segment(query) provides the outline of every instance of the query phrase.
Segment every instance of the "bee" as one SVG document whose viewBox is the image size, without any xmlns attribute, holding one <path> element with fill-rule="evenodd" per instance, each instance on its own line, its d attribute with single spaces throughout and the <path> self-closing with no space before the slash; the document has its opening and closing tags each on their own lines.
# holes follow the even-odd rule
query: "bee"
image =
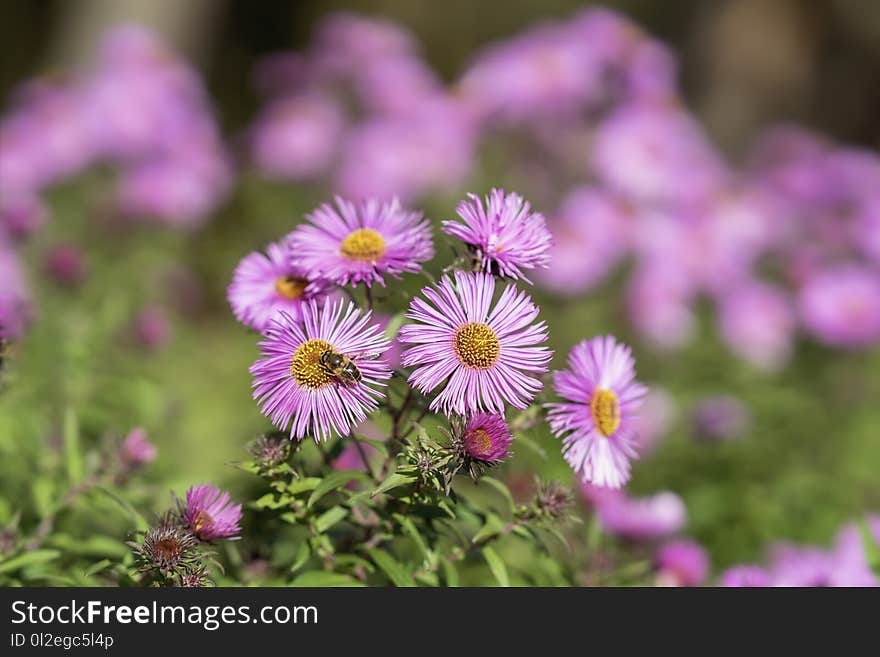
<svg viewBox="0 0 880 657">
<path fill-rule="evenodd" d="M 331 349 L 327 349 L 320 355 L 320 363 L 327 373 L 333 376 L 342 383 L 347 384 L 358 383 L 362 378 L 362 374 L 351 358 L 346 355 L 338 353 Z"/>
</svg>

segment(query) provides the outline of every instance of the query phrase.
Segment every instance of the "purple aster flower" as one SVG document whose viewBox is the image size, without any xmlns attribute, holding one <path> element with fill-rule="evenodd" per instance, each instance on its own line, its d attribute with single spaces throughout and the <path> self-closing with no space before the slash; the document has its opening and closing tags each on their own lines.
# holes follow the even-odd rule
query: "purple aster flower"
<svg viewBox="0 0 880 657">
<path fill-rule="evenodd" d="M 627 293 L 627 307 L 630 318 L 637 330 L 656 347 L 669 350 L 681 348 L 691 340 L 695 330 L 696 320 L 691 305 L 694 293 L 693 282 L 682 268 L 668 262 L 655 261 L 639 266 L 629 279 Z"/>
<path fill-rule="evenodd" d="M 45 262 L 46 270 L 50 277 L 55 280 L 58 284 L 71 287 L 75 287 L 81 284 L 86 278 L 88 274 L 88 267 L 84 255 L 80 249 L 74 245 L 68 244 L 58 244 L 51 248 L 47 254 Z"/>
<path fill-rule="evenodd" d="M 503 414 L 505 403 L 524 410 L 542 385 L 538 376 L 545 371 L 553 352 L 543 346 L 548 336 L 544 322 L 532 323 L 540 310 L 524 292 L 519 291 L 512 285 L 507 286 L 494 306 L 495 279 L 490 274 L 455 271 L 455 283 L 445 276 L 437 286 L 423 288 L 421 297 L 413 298 L 406 316 L 414 322 L 400 327 L 399 342 L 412 345 L 402 355 L 404 367 L 416 367 L 408 380 L 425 394 L 447 383 L 430 404 L 431 410 L 440 409 L 448 416 L 454 413 L 460 415 L 481 411 Z"/>
<path fill-rule="evenodd" d="M 46 206 L 36 194 L 30 193 L 18 193 L 12 194 L 5 190 L 0 197 L 0 239 L 4 234 L 12 241 L 24 240 L 45 224 L 48 212 Z"/>
<path fill-rule="evenodd" d="M 724 166 L 720 158 L 706 138 L 696 120 L 683 112 L 664 109 L 648 102 L 641 105 L 626 105 L 616 111 L 599 128 L 596 135 L 593 156 L 593 165 L 601 180 L 613 190 L 633 200 L 651 203 L 686 202 L 703 199 L 718 190 L 724 178 Z"/>
<path fill-rule="evenodd" d="M 284 311 L 268 325 L 265 340 L 260 343 L 262 357 L 249 368 L 253 378 L 254 398 L 262 404 L 262 411 L 279 429 L 286 430 L 289 425 L 291 438 L 301 439 L 310 434 L 317 440 L 326 440 L 333 435 L 345 436 L 375 408 L 382 393 L 372 386 L 382 386 L 391 374 L 386 361 L 377 358 L 387 350 L 389 345 L 378 323 L 370 323 L 371 313 L 363 313 L 350 303 L 345 307 L 342 300 L 322 308 L 313 300 L 302 305 L 300 318 L 296 320 Z M 345 372 L 322 361 L 322 356 L 334 354 L 343 356 L 352 362 Z"/>
<path fill-rule="evenodd" d="M 232 503 L 228 493 L 210 485 L 191 486 L 186 492 L 186 505 L 182 513 L 182 521 L 196 537 L 204 541 L 223 539 L 238 540 L 241 529 L 239 523 L 242 517 L 242 505 Z"/>
<path fill-rule="evenodd" d="M 854 265 L 843 265 L 820 272 L 808 280 L 800 292 L 799 304 L 802 316 L 807 328 L 823 342 L 833 347 L 865 347 L 876 343 L 880 338 L 880 274 L 868 268 Z"/>
<path fill-rule="evenodd" d="M 542 214 L 531 211 L 531 205 L 516 193 L 507 194 L 501 189 L 493 189 L 483 202 L 476 194 L 468 194 L 470 201 L 461 201 L 457 207 L 457 212 L 463 221 L 443 221 L 443 231 L 461 240 L 473 250 L 475 262 L 479 270 L 514 279 L 521 278 L 531 284 L 521 269 L 547 268 L 549 261 L 549 250 L 553 242 Z"/>
<path fill-rule="evenodd" d="M 772 549 L 770 570 L 772 585 L 782 587 L 871 587 L 879 585 L 877 579 L 865 562 L 864 554 L 850 549 L 837 549 L 826 550 L 810 546 L 805 547 L 788 544 L 779 544 Z"/>
<path fill-rule="evenodd" d="M 557 293 L 572 296 L 581 294 L 600 282 L 625 253 L 631 228 L 631 214 L 625 206 L 612 196 L 594 188 L 581 187 L 568 194 L 550 226 L 554 242 L 548 254 L 553 266 L 536 273 L 540 286 Z"/>
<path fill-rule="evenodd" d="M 611 491 L 613 495 L 599 497 L 596 503 L 597 513 L 602 526 L 609 533 L 631 540 L 642 541 L 655 539 L 675 534 L 683 528 L 687 521 L 687 510 L 680 496 L 672 492 L 664 491 L 647 497 L 631 498 L 621 491 L 610 489 L 599 489 Z"/>
<path fill-rule="evenodd" d="M 145 429 L 139 427 L 131 430 L 123 441 L 120 451 L 120 458 L 126 466 L 135 467 L 149 463 L 155 460 L 157 456 L 157 448 L 149 439 Z"/>
<path fill-rule="evenodd" d="M 29 293 L 27 288 L 23 270 L 15 251 L 0 240 L 0 288 L 0 339 L 14 339 L 20 337 L 24 332 L 31 320 L 32 312 Z"/>
<path fill-rule="evenodd" d="M 565 402 L 548 404 L 548 420 L 555 435 L 563 440 L 563 455 L 582 481 L 609 488 L 620 488 L 629 480 L 631 459 L 636 457 L 637 440 L 635 414 L 648 389 L 635 381 L 634 361 L 630 348 L 620 344 L 610 335 L 583 341 L 573 348 L 568 359 L 570 370 L 554 371 L 554 387 L 558 395 L 564 398 Z"/>
<path fill-rule="evenodd" d="M 362 282 L 369 288 L 375 281 L 384 286 L 384 274 L 398 276 L 405 272 L 416 272 L 421 268 L 419 263 L 432 259 L 434 252 L 429 221 L 422 218 L 422 213 L 405 211 L 396 199 L 389 203 L 382 203 L 372 198 L 358 205 L 336 197 L 336 208 L 326 203 L 307 216 L 310 223 L 298 226 L 290 236 L 290 246 L 297 255 L 300 265 L 314 274 L 343 285 L 356 285 Z"/>
<path fill-rule="evenodd" d="M 767 587 L 771 585 L 771 581 L 769 573 L 764 569 L 755 565 L 738 565 L 730 568 L 723 572 L 720 579 L 720 586 L 725 587 Z"/>
<path fill-rule="evenodd" d="M 345 119 L 341 109 L 331 98 L 317 94 L 304 94 L 275 101 L 261 114 L 253 128 L 250 136 L 252 157 L 259 169 L 268 176 L 284 180 L 300 180 L 322 175 L 328 170 L 337 152 L 345 125 Z"/>
<path fill-rule="evenodd" d="M 312 299 L 322 306 L 333 289 L 333 283 L 312 276 L 307 269 L 294 263 L 296 259 L 288 245 L 283 243 L 272 243 L 267 246 L 266 253 L 254 252 L 245 257 L 236 268 L 227 295 L 230 304 L 237 319 L 244 324 L 260 332 L 264 332 L 272 319 L 278 318 L 281 311 L 287 312 L 294 321 L 299 320 L 302 305 Z"/>
<path fill-rule="evenodd" d="M 791 353 L 796 321 L 793 307 L 787 296 L 778 288 L 763 283 L 751 282 L 736 286 L 723 294 L 720 300 L 719 319 L 723 339 L 735 353 L 759 368 L 770 371 L 779 369 L 788 359 Z"/>
<path fill-rule="evenodd" d="M 499 463 L 510 455 L 509 446 L 513 439 L 512 435 L 505 420 L 501 415 L 485 413 L 475 413 L 458 431 L 456 450 L 467 459 L 493 465 Z"/>
<path fill-rule="evenodd" d="M 155 351 L 165 346 L 171 337 L 171 325 L 166 312 L 161 306 L 153 305 L 148 305 L 141 310 L 135 318 L 132 329 L 134 339 L 140 346 L 149 351 Z"/>
<path fill-rule="evenodd" d="M 708 556 L 704 548 L 695 542 L 688 540 L 680 540 L 665 545 L 658 552 L 655 558 L 657 569 L 657 586 L 677 586 L 686 587 L 699 586 L 706 578 L 709 568 L 709 561 Z"/>
<path fill-rule="evenodd" d="M 718 442 L 732 440 L 741 436 L 747 431 L 751 422 L 751 417 L 747 407 L 736 397 L 729 395 L 718 395 L 700 400 L 694 409 L 692 419 L 694 436 L 699 440 L 706 442 Z"/>
</svg>

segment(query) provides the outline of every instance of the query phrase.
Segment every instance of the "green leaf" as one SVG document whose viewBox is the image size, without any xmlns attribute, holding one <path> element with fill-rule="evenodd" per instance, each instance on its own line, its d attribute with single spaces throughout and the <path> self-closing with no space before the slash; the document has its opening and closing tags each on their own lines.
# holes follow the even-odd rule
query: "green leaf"
<svg viewBox="0 0 880 657">
<path fill-rule="evenodd" d="M 547 451 L 542 447 L 533 439 L 521 433 L 516 433 L 516 440 L 515 444 L 518 446 L 524 446 L 528 448 L 542 459 L 547 460 Z"/>
<path fill-rule="evenodd" d="M 376 488 L 371 492 L 371 496 L 375 496 L 401 486 L 407 485 L 416 481 L 416 476 L 393 472 Z"/>
<path fill-rule="evenodd" d="M 295 495 L 299 493 L 313 490 L 322 482 L 321 478 L 313 477 L 307 477 L 294 480 L 287 485 L 287 490 L 290 494 Z"/>
<path fill-rule="evenodd" d="M 317 518 L 314 522 L 315 529 L 320 533 L 323 533 L 347 516 L 348 510 L 341 506 L 336 506 L 331 508 Z"/>
<path fill-rule="evenodd" d="M 409 536 L 416 544 L 423 555 L 428 564 L 433 568 L 436 563 L 436 557 L 424 540 L 420 533 L 411 519 L 404 515 L 396 513 L 392 516 L 401 526 L 405 534 Z"/>
<path fill-rule="evenodd" d="M 511 514 L 515 512 L 516 506 L 515 502 L 507 486 L 499 480 L 484 475 L 479 481 L 478 484 L 485 484 L 489 486 L 499 493 L 504 499 L 507 504 L 508 509 Z"/>
<path fill-rule="evenodd" d="M 489 513 L 486 517 L 485 523 L 483 526 L 471 539 L 473 543 L 477 543 L 486 538 L 493 536 L 502 532 L 504 528 L 505 524 L 497 515 Z"/>
<path fill-rule="evenodd" d="M 292 499 L 290 495 L 277 495 L 274 493 L 266 493 L 255 501 L 253 503 L 253 507 L 259 509 L 270 509 L 275 510 L 288 507 Z"/>
<path fill-rule="evenodd" d="M 867 563 L 870 569 L 880 578 L 880 545 L 874 538 L 866 519 L 863 517 L 858 522 Z"/>
<path fill-rule="evenodd" d="M 135 525 L 137 530 L 142 531 L 146 531 L 149 525 L 143 515 L 134 508 L 128 501 L 121 497 L 111 490 L 102 486 L 98 486 L 94 489 L 103 494 L 113 501 L 127 513 Z"/>
<path fill-rule="evenodd" d="M 500 587 L 509 587 L 510 583 L 506 567 L 501 559 L 498 555 L 491 547 L 487 546 L 482 549 L 482 553 L 493 575 L 498 583 Z"/>
<path fill-rule="evenodd" d="M 71 484 L 78 483 L 83 477 L 83 458 L 80 447 L 79 432 L 79 426 L 75 411 L 71 408 L 67 408 L 64 414 L 63 425 L 63 438 L 66 464 L 68 479 Z"/>
<path fill-rule="evenodd" d="M 308 541 L 303 541 L 298 550 L 293 564 L 290 569 L 291 572 L 295 572 L 301 568 L 310 558 L 312 553 Z"/>
<path fill-rule="evenodd" d="M 295 578 L 289 585 L 293 587 L 361 587 L 365 585 L 361 582 L 345 574 L 323 571 L 311 571 L 302 574 Z"/>
<path fill-rule="evenodd" d="M 402 587 L 415 587 L 416 583 L 406 568 L 396 560 L 386 551 L 380 548 L 371 548 L 366 551 L 373 561 L 388 577 L 395 586 Z"/>
<path fill-rule="evenodd" d="M 94 564 L 84 571 L 84 575 L 87 577 L 91 577 L 104 570 L 111 566 L 112 566 L 113 562 L 108 559 L 102 559 Z"/>
<path fill-rule="evenodd" d="M 459 578 L 457 569 L 454 563 L 447 559 L 443 559 L 441 563 L 443 570 L 445 582 L 448 587 L 459 587 Z"/>
<path fill-rule="evenodd" d="M 363 482 L 370 481 L 370 477 L 363 472 L 355 471 L 338 471 L 332 473 L 323 479 L 319 485 L 314 490 L 308 500 L 307 507 L 310 508 L 318 501 L 327 494 L 341 488 L 351 481 L 357 480 Z"/>
<path fill-rule="evenodd" d="M 405 313 L 401 312 L 391 317 L 385 329 L 385 334 L 386 338 L 393 341 L 397 335 L 400 328 L 406 320 Z"/>
<path fill-rule="evenodd" d="M 382 441 L 368 438 L 363 436 L 355 435 L 354 439 L 365 444 L 369 445 L 380 453 L 383 458 L 387 459 L 389 455 L 387 445 Z"/>
<path fill-rule="evenodd" d="M 0 562 L 0 574 L 19 570 L 25 567 L 46 563 L 55 559 L 61 555 L 59 550 L 42 549 L 27 552 L 7 560 Z"/>
</svg>

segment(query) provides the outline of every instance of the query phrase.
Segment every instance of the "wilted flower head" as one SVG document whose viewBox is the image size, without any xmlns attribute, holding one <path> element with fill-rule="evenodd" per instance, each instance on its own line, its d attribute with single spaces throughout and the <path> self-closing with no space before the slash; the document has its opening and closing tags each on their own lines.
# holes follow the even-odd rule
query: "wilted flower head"
<svg viewBox="0 0 880 657">
<path fill-rule="evenodd" d="M 746 406 L 738 398 L 728 395 L 720 395 L 702 399 L 694 409 L 692 418 L 694 435 L 699 441 L 714 442 L 731 440 L 742 436 L 748 428 L 751 421 L 751 416 Z"/>
<path fill-rule="evenodd" d="M 573 503 L 574 497 L 572 491 L 555 480 L 547 482 L 539 482 L 538 489 L 535 496 L 534 503 L 537 512 L 541 516 L 551 519 L 562 519 L 570 509 Z"/>
<path fill-rule="evenodd" d="M 425 394 L 447 383 L 430 404 L 431 409 L 440 409 L 447 415 L 488 411 L 503 415 L 505 403 L 524 410 L 543 383 L 535 376 L 544 372 L 552 354 L 544 345 L 547 338 L 544 322 L 532 323 L 539 311 L 528 296 L 510 284 L 492 307 L 496 280 L 489 274 L 473 274 L 455 271 L 455 281 L 445 276 L 436 287 L 423 287 L 422 296 L 413 299 L 406 316 L 414 322 L 400 328 L 399 341 L 410 346 L 403 354 L 403 366 L 415 368 L 408 381 Z"/>
<path fill-rule="evenodd" d="M 379 358 L 388 348 L 388 343 L 378 324 L 369 322 L 372 316 L 340 301 L 320 309 L 313 300 L 303 305 L 301 319 L 295 320 L 283 311 L 279 319 L 271 319 L 264 342 L 260 342 L 261 356 L 249 369 L 253 377 L 254 398 L 262 404 L 262 410 L 282 431 L 290 427 L 290 437 L 300 439 L 311 434 L 317 442 L 335 435 L 345 436 L 373 410 L 383 393 L 374 388 L 384 384 L 391 374 L 386 362 Z M 337 354 L 351 361 L 351 365 L 343 372 L 344 359 L 339 359 L 339 367 L 334 369 L 325 355 Z"/>
<path fill-rule="evenodd" d="M 157 456 L 157 447 L 151 442 L 145 429 L 138 427 L 131 430 L 123 441 L 120 451 L 120 457 L 125 465 L 135 467 L 152 462 Z"/>
<path fill-rule="evenodd" d="M 611 335 L 583 341 L 574 347 L 569 356 L 570 370 L 554 371 L 554 387 L 558 395 L 564 398 L 565 402 L 548 404 L 548 420 L 555 435 L 563 440 L 564 456 L 583 482 L 611 488 L 621 488 L 630 477 L 630 459 L 635 458 L 637 443 L 635 413 L 648 389 L 635 381 L 634 361 L 629 348 L 619 344 Z"/>
<path fill-rule="evenodd" d="M 236 268 L 226 296 L 238 320 L 260 332 L 265 332 L 271 320 L 279 318 L 281 310 L 287 312 L 295 321 L 300 319 L 302 305 L 312 299 L 323 305 L 333 288 L 333 284 L 314 275 L 307 268 L 300 265 L 289 245 L 285 243 L 275 243 L 267 245 L 266 254 L 255 252 L 245 257 Z"/>
<path fill-rule="evenodd" d="M 279 465 L 287 460 L 291 451 L 291 442 L 286 434 L 279 432 L 271 432 L 260 436 L 253 440 L 249 446 L 249 451 L 259 466 L 264 469 L 271 469 Z"/>
<path fill-rule="evenodd" d="M 128 543 L 133 549 L 140 571 L 146 573 L 155 571 L 164 576 L 171 574 L 186 566 L 193 565 L 197 555 L 198 540 L 190 531 L 178 525 L 171 514 L 167 514 L 160 519 L 156 527 L 146 532 L 141 543 Z"/>
<path fill-rule="evenodd" d="M 688 540 L 678 540 L 670 543 L 662 547 L 658 552 L 655 559 L 657 570 L 657 583 L 661 586 L 682 586 L 686 587 L 699 586 L 705 580 L 709 570 L 709 561 L 708 556 L 704 548 L 695 542 Z"/>
<path fill-rule="evenodd" d="M 199 564 L 191 567 L 184 568 L 178 575 L 178 586 L 185 588 L 200 588 L 214 585 L 211 579 L 207 569 L 204 565 Z"/>
<path fill-rule="evenodd" d="M 800 291 L 800 309 L 805 325 L 819 340 L 833 347 L 866 347 L 877 343 L 880 339 L 880 273 L 868 268 L 855 265 L 845 265 L 822 271 L 808 281 Z"/>
<path fill-rule="evenodd" d="M 309 223 L 298 226 L 290 236 L 290 245 L 297 256 L 298 264 L 313 275 L 328 279 L 341 285 L 356 285 L 361 282 L 370 287 L 375 281 L 384 286 L 384 274 L 398 276 L 405 272 L 417 272 L 421 267 L 419 263 L 432 259 L 434 252 L 429 222 L 419 213 L 404 210 L 396 200 L 386 204 L 373 199 L 358 205 L 337 197 L 335 208 L 328 204 L 323 205 L 307 216 Z"/>
<path fill-rule="evenodd" d="M 199 540 L 208 541 L 219 539 L 238 540 L 240 529 L 239 523 L 242 516 L 242 508 L 240 504 L 232 504 L 228 493 L 210 485 L 191 486 L 186 493 L 186 504 L 182 512 L 182 519 L 185 524 Z"/>
<path fill-rule="evenodd" d="M 474 259 L 479 270 L 514 279 L 521 279 L 530 282 L 522 270 L 548 267 L 552 239 L 542 214 L 532 211 L 529 203 L 516 193 L 505 194 L 504 190 L 494 188 L 486 198 L 485 205 L 477 195 L 469 194 L 469 201 L 462 201 L 456 209 L 463 222 L 443 221 L 443 231 L 466 243 L 473 251 Z"/>
</svg>

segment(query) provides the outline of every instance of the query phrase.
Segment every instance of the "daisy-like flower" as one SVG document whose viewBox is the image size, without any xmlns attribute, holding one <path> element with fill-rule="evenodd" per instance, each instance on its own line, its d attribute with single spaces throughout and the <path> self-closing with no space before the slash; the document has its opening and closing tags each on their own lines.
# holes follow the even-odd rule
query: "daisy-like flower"
<svg viewBox="0 0 880 657">
<path fill-rule="evenodd" d="M 531 284 L 522 269 L 547 268 L 550 259 L 549 254 L 552 238 L 542 214 L 532 211 L 529 203 L 516 193 L 507 194 L 501 189 L 493 189 L 483 202 L 477 195 L 469 194 L 469 199 L 458 203 L 457 212 L 463 221 L 443 221 L 443 231 L 462 241 L 473 250 L 476 263 L 480 270 L 514 279 L 521 279 Z"/>
<path fill-rule="evenodd" d="M 272 243 L 267 246 L 266 253 L 254 252 L 245 257 L 236 268 L 227 294 L 229 302 L 237 319 L 244 324 L 264 333 L 271 319 L 279 317 L 280 311 L 284 310 L 295 319 L 299 319 L 302 304 L 311 299 L 325 301 L 333 286 L 331 282 L 312 275 L 309 269 L 293 262 L 291 249 L 283 243 Z"/>
<path fill-rule="evenodd" d="M 634 361 L 629 348 L 617 343 L 613 337 L 605 336 L 583 341 L 573 348 L 569 357 L 569 370 L 554 372 L 554 386 L 557 394 L 568 401 L 548 404 L 548 418 L 552 431 L 562 439 L 564 456 L 583 482 L 610 488 L 621 488 L 630 477 L 630 460 L 636 456 L 636 422 L 635 413 L 647 391 L 645 387 L 635 381 Z"/>
<path fill-rule="evenodd" d="M 254 398 L 262 404 L 262 412 L 279 428 L 286 431 L 289 426 L 291 438 L 301 439 L 310 434 L 317 440 L 325 440 L 334 435 L 345 436 L 375 408 L 382 394 L 372 386 L 382 386 L 391 374 L 387 361 L 377 358 L 390 347 L 379 324 L 371 321 L 371 316 L 340 300 L 321 309 L 313 300 L 304 304 L 300 319 L 296 320 L 282 310 L 280 319 L 271 320 L 265 341 L 260 343 L 262 357 L 249 369 L 253 377 Z"/>
<path fill-rule="evenodd" d="M 362 282 L 369 287 L 375 282 L 385 286 L 383 274 L 398 276 L 405 272 L 416 272 L 421 268 L 419 263 L 432 259 L 434 252 L 429 222 L 420 213 L 404 210 L 396 199 L 386 204 L 371 198 L 358 206 L 337 196 L 335 208 L 326 203 L 306 217 L 309 223 L 298 226 L 290 235 L 290 243 L 300 262 L 307 270 L 341 285 L 356 285 Z"/>
<path fill-rule="evenodd" d="M 415 368 L 408 381 L 426 394 L 447 382 L 443 389 L 429 405 L 432 410 L 440 409 L 448 416 L 454 413 L 462 416 L 481 411 L 503 414 L 505 403 L 524 410 L 543 385 L 537 376 L 546 371 L 552 352 L 543 345 L 548 338 L 544 321 L 532 324 L 539 311 L 528 295 L 511 285 L 507 286 L 494 306 L 492 302 L 496 282 L 490 274 L 456 272 L 454 282 L 445 276 L 439 284 L 422 290 L 424 298 L 414 297 L 406 316 L 414 322 L 400 327 L 399 342 L 412 345 L 402 355 L 403 366 Z"/>
<path fill-rule="evenodd" d="M 210 485 L 191 486 L 186 493 L 186 505 L 182 512 L 182 520 L 189 530 L 200 540 L 207 541 L 218 539 L 224 539 L 237 540 L 240 529 L 239 523 L 242 516 L 242 505 L 232 503 L 228 493 Z"/>
<path fill-rule="evenodd" d="M 462 449 L 470 459 L 493 464 L 498 463 L 510 455 L 509 446 L 513 437 L 503 417 L 499 415 L 484 413 L 477 413 L 468 421 L 461 436 L 461 443 Z"/>
</svg>

